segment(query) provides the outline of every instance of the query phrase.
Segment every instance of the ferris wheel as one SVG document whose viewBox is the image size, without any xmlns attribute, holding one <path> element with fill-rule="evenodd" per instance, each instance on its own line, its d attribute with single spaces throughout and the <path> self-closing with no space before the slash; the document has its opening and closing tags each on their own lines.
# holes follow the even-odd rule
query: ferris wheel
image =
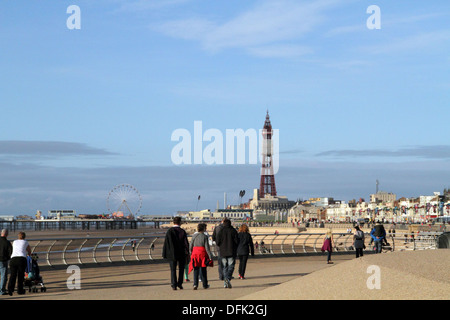
<svg viewBox="0 0 450 320">
<path fill-rule="evenodd" d="M 134 186 L 127 184 L 121 184 L 115 186 L 109 193 L 107 199 L 107 206 L 108 210 L 111 214 L 121 212 L 125 215 L 130 215 L 134 216 L 139 212 L 142 206 L 142 198 L 138 190 Z"/>
</svg>

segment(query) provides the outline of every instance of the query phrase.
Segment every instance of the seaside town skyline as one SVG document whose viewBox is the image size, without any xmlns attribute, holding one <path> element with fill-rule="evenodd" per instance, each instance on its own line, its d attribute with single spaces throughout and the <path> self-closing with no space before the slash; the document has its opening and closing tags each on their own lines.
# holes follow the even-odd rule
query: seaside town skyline
<svg viewBox="0 0 450 320">
<path fill-rule="evenodd" d="M 385 0 L 363 4 L 354 0 L 274 1 L 263 0 L 218 2 L 184 0 L 78 1 L 70 2 L 41 1 L 0 2 L 0 108 L 3 121 L 0 133 L 0 215 L 34 215 L 38 211 L 72 209 L 81 214 L 106 214 L 108 193 L 118 184 L 131 184 L 141 193 L 143 214 L 172 214 L 209 208 L 213 210 L 226 192 L 229 204 L 237 204 L 252 197 L 254 189 L 259 187 L 261 162 L 238 164 L 236 154 L 231 165 L 223 153 L 223 164 L 195 163 L 196 124 L 201 123 L 201 151 L 206 153 L 213 140 L 204 133 L 221 134 L 225 145 L 227 129 L 260 132 L 268 109 L 273 128 L 279 130 L 279 167 L 275 177 L 278 193 L 291 200 L 327 197 L 347 202 L 363 198 L 367 201 L 375 193 L 377 179 L 380 190 L 408 198 L 432 195 L 450 188 L 450 128 L 449 29 L 450 3 L 444 1 L 399 3 Z M 175 164 L 172 157 L 173 149 L 181 142 L 172 138 L 177 129 L 189 133 L 192 139 L 192 163 Z M 246 190 L 245 198 L 240 199 L 240 190 Z"/>
</svg>

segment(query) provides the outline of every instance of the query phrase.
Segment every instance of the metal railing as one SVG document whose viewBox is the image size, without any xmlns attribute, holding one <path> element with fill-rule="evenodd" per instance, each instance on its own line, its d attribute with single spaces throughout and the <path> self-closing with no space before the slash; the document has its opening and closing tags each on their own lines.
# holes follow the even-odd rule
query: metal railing
<svg viewBox="0 0 450 320">
<path fill-rule="evenodd" d="M 160 235 L 135 237 L 100 237 L 32 239 L 28 240 L 33 253 L 38 255 L 40 265 L 54 266 L 63 265 L 77 265 L 140 261 L 161 261 L 164 241 L 164 234 Z M 324 235 L 316 233 L 298 233 L 294 234 L 252 234 L 256 255 L 285 255 L 320 254 Z M 386 238 L 390 246 L 384 246 L 384 250 L 394 251 L 436 249 L 436 239 L 442 233 L 404 234 Z M 353 242 L 353 234 L 343 233 L 334 233 L 335 252 L 342 253 L 354 253 Z M 365 236 L 366 251 L 373 250 L 370 241 L 370 234 Z M 217 256 L 216 248 L 214 244 L 211 249 L 213 255 Z"/>
</svg>

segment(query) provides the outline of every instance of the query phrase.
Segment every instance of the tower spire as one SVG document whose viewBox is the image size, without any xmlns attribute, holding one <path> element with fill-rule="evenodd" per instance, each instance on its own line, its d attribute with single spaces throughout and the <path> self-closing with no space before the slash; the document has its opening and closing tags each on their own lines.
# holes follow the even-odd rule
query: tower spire
<svg viewBox="0 0 450 320">
<path fill-rule="evenodd" d="M 274 174 L 272 156 L 272 126 L 271 124 L 268 109 L 262 133 L 263 138 L 262 149 L 262 159 L 261 176 L 259 194 L 259 198 L 264 198 L 266 194 L 269 194 L 276 197 L 276 191 Z"/>
</svg>

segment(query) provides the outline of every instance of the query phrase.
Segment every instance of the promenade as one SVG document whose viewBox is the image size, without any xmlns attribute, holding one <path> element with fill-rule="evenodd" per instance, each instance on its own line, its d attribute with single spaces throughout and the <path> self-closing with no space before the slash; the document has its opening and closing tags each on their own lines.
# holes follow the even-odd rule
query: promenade
<svg viewBox="0 0 450 320">
<path fill-rule="evenodd" d="M 208 269 L 208 273 L 210 288 L 206 290 L 201 287 L 195 292 L 192 288 L 192 282 L 185 282 L 183 290 L 173 291 L 169 285 L 169 268 L 167 263 L 104 264 L 92 267 L 81 267 L 81 289 L 69 290 L 66 283 L 69 276 L 65 268 L 43 270 L 42 274 L 48 292 L 28 293 L 24 295 L 2 296 L 0 300 L 203 300 L 304 300 L 313 299 L 326 300 L 330 299 L 349 300 L 359 299 L 378 300 L 389 300 L 393 299 L 404 300 L 450 300 L 450 250 L 440 249 L 365 255 L 362 259 L 355 259 L 353 255 L 333 255 L 334 264 L 326 265 L 326 255 L 266 257 L 249 258 L 246 280 L 237 279 L 237 268 L 235 272 L 236 279 L 232 281 L 233 289 L 223 289 L 223 282 L 218 279 L 217 266 Z M 369 289 L 367 282 L 372 275 L 368 270 L 369 266 L 379 266 L 380 288 Z"/>
<path fill-rule="evenodd" d="M 222 281 L 218 279 L 218 270 L 217 266 L 208 269 L 208 275 L 210 288 L 206 290 L 200 286 L 195 292 L 192 287 L 193 273 L 189 274 L 190 282 L 185 282 L 183 290 L 173 291 L 170 286 L 170 275 L 168 263 L 150 263 L 106 264 L 90 267 L 81 267 L 81 290 L 68 290 L 66 282 L 70 275 L 65 268 L 57 269 L 48 269 L 41 271 L 48 292 L 28 293 L 24 295 L 2 296 L 0 299 L 39 300 L 172 300 L 230 300 L 239 299 L 243 297 L 265 289 L 269 289 L 324 268 L 328 268 L 332 266 L 326 264 L 326 256 L 308 256 L 306 257 L 250 257 L 248 262 L 245 280 L 240 280 L 237 273 L 238 261 L 234 274 L 236 278 L 232 280 L 233 289 L 225 289 Z M 353 259 L 350 255 L 335 256 L 336 264 Z"/>
</svg>

